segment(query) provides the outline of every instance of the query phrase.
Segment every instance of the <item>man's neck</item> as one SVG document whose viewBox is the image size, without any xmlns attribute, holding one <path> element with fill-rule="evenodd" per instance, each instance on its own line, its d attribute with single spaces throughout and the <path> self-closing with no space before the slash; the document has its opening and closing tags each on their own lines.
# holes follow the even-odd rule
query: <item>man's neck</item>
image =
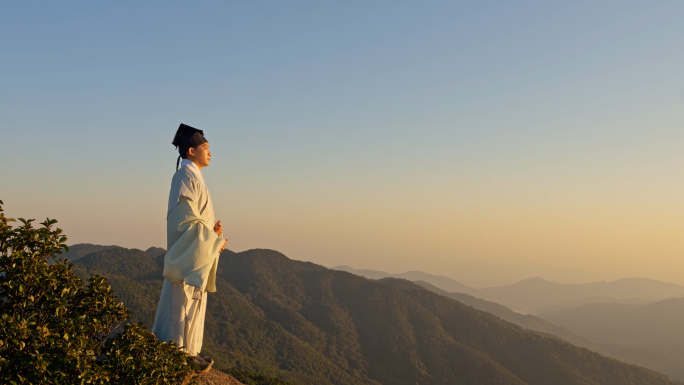
<svg viewBox="0 0 684 385">
<path fill-rule="evenodd" d="M 197 167 L 200 172 L 203 167 L 201 166 L 197 163 L 189 159 L 183 159 L 182 164 L 186 164 L 189 165 L 191 164 Z"/>
</svg>

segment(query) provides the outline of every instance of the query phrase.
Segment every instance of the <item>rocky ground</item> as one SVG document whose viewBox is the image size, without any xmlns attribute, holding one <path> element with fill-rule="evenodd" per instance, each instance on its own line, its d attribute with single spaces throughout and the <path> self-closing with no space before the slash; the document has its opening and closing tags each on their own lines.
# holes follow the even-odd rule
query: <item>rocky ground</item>
<svg viewBox="0 0 684 385">
<path fill-rule="evenodd" d="M 183 384 L 188 384 L 193 378 L 196 379 L 196 383 L 199 385 L 245 385 L 226 373 L 221 372 L 217 370 L 211 369 L 209 372 L 201 374 L 194 374 L 188 377 L 183 381 Z"/>
</svg>

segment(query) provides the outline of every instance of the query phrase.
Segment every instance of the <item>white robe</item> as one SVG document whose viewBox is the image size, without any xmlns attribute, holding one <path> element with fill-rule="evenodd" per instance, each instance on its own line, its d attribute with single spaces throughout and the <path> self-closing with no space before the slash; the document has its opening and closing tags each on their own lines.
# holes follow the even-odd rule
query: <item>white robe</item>
<svg viewBox="0 0 684 385">
<path fill-rule="evenodd" d="M 207 291 L 216 291 L 215 278 L 219 252 L 224 243 L 223 237 L 217 235 L 214 231 L 215 220 L 212 202 L 199 168 L 191 161 L 183 160 L 181 168 L 174 174 L 170 192 L 167 219 L 167 251 L 164 264 L 164 282 L 152 332 L 162 341 L 172 341 L 183 347 L 190 356 L 196 356 L 201 350 L 206 309 Z"/>
</svg>

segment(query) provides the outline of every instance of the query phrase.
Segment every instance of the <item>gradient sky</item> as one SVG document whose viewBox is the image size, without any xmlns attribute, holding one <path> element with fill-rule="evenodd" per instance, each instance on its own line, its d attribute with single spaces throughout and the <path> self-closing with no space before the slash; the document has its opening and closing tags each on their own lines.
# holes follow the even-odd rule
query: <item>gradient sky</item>
<svg viewBox="0 0 684 385">
<path fill-rule="evenodd" d="M 684 3 L 680 1 L 478 2 L 411 1 L 183 2 L 82 2 L 1 4 L 0 125 L 0 198 L 9 217 L 57 218 L 72 243 L 112 244 L 143 249 L 165 245 L 165 211 L 177 154 L 170 143 L 180 121 L 205 130 L 214 155 L 204 175 L 213 197 L 216 214 L 226 229 L 231 251 L 270 247 L 298 260 L 398 272 L 417 270 L 446 275 L 473 286 L 508 283 L 535 275 L 568 283 L 641 276 L 684 284 Z"/>
</svg>

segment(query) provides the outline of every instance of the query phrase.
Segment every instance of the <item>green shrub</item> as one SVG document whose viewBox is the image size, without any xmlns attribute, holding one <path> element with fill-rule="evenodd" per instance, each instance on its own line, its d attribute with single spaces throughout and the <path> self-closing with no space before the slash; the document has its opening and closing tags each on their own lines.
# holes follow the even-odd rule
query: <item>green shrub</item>
<svg viewBox="0 0 684 385">
<path fill-rule="evenodd" d="M 114 384 L 178 384 L 188 374 L 187 357 L 173 345 L 161 342 L 151 333 L 147 332 L 146 326 L 138 323 L 130 323 L 125 325 L 123 332 L 114 337 L 107 340 L 102 351 L 103 355 L 101 362 L 110 372 L 110 381 Z"/>
<path fill-rule="evenodd" d="M 32 221 L 19 218 L 20 226 L 13 228 L 8 224 L 16 220 L 4 217 L 0 200 L 0 370 L 2 383 L 15 384 L 142 384 L 175 383 L 192 370 L 187 364 L 187 356 L 174 345 L 159 342 L 142 324 L 127 324 L 123 332 L 113 337 L 112 333 L 129 318 L 129 312 L 125 306 L 116 300 L 105 278 L 93 274 L 86 284 L 72 272 L 72 266 L 63 258 L 55 257 L 69 248 L 65 245 L 67 239 L 59 228 L 53 229 L 56 220 L 46 219 L 41 228 L 33 228 Z"/>
</svg>

